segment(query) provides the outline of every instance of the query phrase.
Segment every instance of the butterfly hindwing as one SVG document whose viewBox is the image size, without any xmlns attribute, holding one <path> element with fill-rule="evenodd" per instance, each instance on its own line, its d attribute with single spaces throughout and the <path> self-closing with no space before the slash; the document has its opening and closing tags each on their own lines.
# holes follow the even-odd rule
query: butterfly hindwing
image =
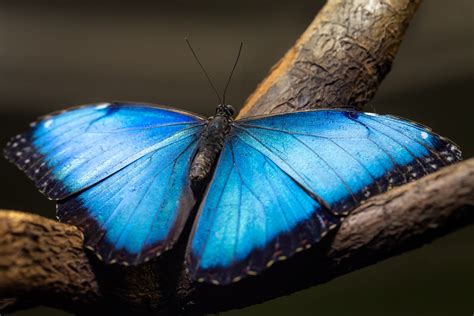
<svg viewBox="0 0 474 316">
<path fill-rule="evenodd" d="M 238 137 L 230 137 L 225 145 L 212 181 L 196 218 L 195 225 L 188 247 L 188 267 L 193 277 L 197 280 L 218 283 L 228 283 L 238 280 L 247 274 L 256 274 L 274 262 L 285 258 L 297 251 L 303 250 L 319 239 L 333 226 L 339 223 L 338 219 L 331 214 L 309 193 L 284 172 L 270 159 Z"/>
<path fill-rule="evenodd" d="M 460 153 L 454 144 L 419 125 L 398 118 L 350 111 L 319 110 L 275 115 L 236 121 L 233 130 L 227 140 L 206 195 L 201 205 L 187 249 L 187 264 L 191 274 L 195 279 L 217 283 L 227 283 L 238 280 L 244 276 L 261 271 L 276 260 L 283 259 L 316 242 L 345 215 L 370 196 L 383 192 L 396 185 L 400 185 L 460 159 Z"/>
<path fill-rule="evenodd" d="M 182 229 L 195 200 L 188 183 L 188 169 L 197 146 L 197 141 L 204 126 L 204 121 L 196 116 L 174 110 L 139 104 L 113 103 L 86 106 L 46 117 L 32 126 L 31 130 L 11 140 L 5 151 L 6 156 L 27 173 L 41 190 L 50 198 L 59 200 L 57 214 L 60 220 L 80 227 L 85 232 L 85 245 L 93 250 L 107 262 L 120 262 L 126 264 L 137 264 L 155 256 L 173 245 Z"/>
<path fill-rule="evenodd" d="M 99 183 L 72 197 L 58 203 L 58 216 L 61 220 L 82 227 L 86 234 L 85 244 L 99 254 L 105 262 L 136 264 L 143 262 L 158 255 L 172 246 L 179 236 L 191 209 L 196 203 L 188 182 L 188 170 L 197 145 L 197 133 L 190 133 L 187 137 L 182 137 L 169 145 L 146 155 Z"/>
</svg>

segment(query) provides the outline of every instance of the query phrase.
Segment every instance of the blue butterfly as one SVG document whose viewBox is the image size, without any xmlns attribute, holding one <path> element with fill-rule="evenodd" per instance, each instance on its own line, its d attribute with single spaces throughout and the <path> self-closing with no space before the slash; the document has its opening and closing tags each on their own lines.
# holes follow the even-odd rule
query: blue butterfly
<svg viewBox="0 0 474 316">
<path fill-rule="evenodd" d="M 31 178 L 42 193 L 57 202 L 57 215 L 60 220 L 80 227 L 85 232 L 85 245 L 96 253 L 104 262 L 136 265 L 158 256 L 175 245 L 194 206 L 199 205 L 186 252 L 186 265 L 193 280 L 222 284 L 235 282 L 248 275 L 258 274 L 277 261 L 285 259 L 314 245 L 365 199 L 422 176 L 461 159 L 461 154 L 456 145 L 419 124 L 391 116 L 345 110 L 314 110 L 233 120 L 233 108 L 228 105 L 219 105 L 214 116 L 208 119 L 176 109 L 133 103 L 117 102 L 83 106 L 47 116 L 32 124 L 28 131 L 15 137 L 7 144 L 5 155 Z M 205 188 L 205 193 L 199 194 L 198 187 Z"/>
</svg>

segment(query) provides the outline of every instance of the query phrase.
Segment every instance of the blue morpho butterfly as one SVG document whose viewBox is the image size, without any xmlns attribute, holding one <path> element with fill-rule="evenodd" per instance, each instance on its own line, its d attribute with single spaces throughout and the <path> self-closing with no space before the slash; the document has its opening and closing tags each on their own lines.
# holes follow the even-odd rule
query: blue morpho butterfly
<svg viewBox="0 0 474 316">
<path fill-rule="evenodd" d="M 460 151 L 453 143 L 421 125 L 397 117 L 345 110 L 313 110 L 232 120 L 233 108 L 224 102 L 218 105 L 214 117 L 207 118 L 175 109 L 137 103 L 115 102 L 88 105 L 49 115 L 32 124 L 28 131 L 15 137 L 6 145 L 5 156 L 29 176 L 44 195 L 58 201 L 57 214 L 60 220 L 80 227 L 85 233 L 85 245 L 106 263 L 139 264 L 156 257 L 173 246 L 180 235 L 193 207 L 199 200 L 200 204 L 188 242 L 185 262 L 193 280 L 222 284 L 235 282 L 248 275 L 258 274 L 276 261 L 283 260 L 315 244 L 346 215 L 367 198 L 424 175 L 461 159 Z M 196 186 L 207 187 L 203 196 L 195 195 L 193 190 Z"/>
</svg>

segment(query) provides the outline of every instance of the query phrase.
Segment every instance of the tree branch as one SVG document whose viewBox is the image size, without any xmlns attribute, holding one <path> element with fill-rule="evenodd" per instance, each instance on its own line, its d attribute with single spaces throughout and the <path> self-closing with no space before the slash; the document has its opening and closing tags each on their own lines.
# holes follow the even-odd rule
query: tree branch
<svg viewBox="0 0 474 316">
<path fill-rule="evenodd" d="M 0 216 L 0 269 L 0 297 L 23 297 L 36 296 L 63 302 L 67 297 L 67 304 L 75 309 L 80 307 L 83 300 L 98 301 L 101 297 L 98 284 L 83 248 L 83 233 L 75 227 L 67 225 L 35 215 L 13 211 L 1 211 Z M 10 299 L 9 306 L 16 302 Z"/>
<path fill-rule="evenodd" d="M 77 228 L 38 216 L 14 211 L 0 211 L 0 298 L 0 311 L 11 311 L 40 304 L 61 308 L 78 313 L 96 312 L 107 309 L 108 313 L 130 311 L 142 313 L 191 313 L 214 312 L 250 305 L 312 286 L 426 243 L 439 236 L 474 222 L 474 158 L 443 169 L 433 174 L 370 199 L 351 214 L 338 229 L 313 248 L 275 265 L 265 273 L 228 286 L 216 286 L 192 283 L 184 271 L 183 259 L 187 235 L 183 235 L 174 249 L 155 260 L 137 267 L 105 265 L 82 250 L 83 235 Z M 420 1 L 398 0 L 373 1 L 355 0 L 330 0 L 295 45 L 271 71 L 269 75 L 249 98 L 239 116 L 244 116 L 319 107 L 350 107 L 359 109 L 372 98 L 379 84 L 388 72 L 404 32 Z"/>
<path fill-rule="evenodd" d="M 314 108 L 339 108 L 346 107 L 360 109 L 373 98 L 379 85 L 391 68 L 392 63 L 408 24 L 422 0 L 379 0 L 375 1 L 355 0 L 329 0 L 295 44 L 271 70 L 267 77 L 247 100 L 239 115 L 241 117 Z"/>
</svg>

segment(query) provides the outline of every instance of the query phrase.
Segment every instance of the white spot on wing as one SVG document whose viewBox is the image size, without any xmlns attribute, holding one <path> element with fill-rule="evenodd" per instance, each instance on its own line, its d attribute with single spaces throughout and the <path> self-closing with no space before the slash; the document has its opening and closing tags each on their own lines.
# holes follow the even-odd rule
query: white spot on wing
<svg viewBox="0 0 474 316">
<path fill-rule="evenodd" d="M 428 137 L 428 133 L 427 133 L 423 131 L 422 133 L 421 131 L 421 136 L 423 139 L 427 139 Z"/>
<path fill-rule="evenodd" d="M 365 112 L 366 115 L 371 116 L 377 116 L 377 114 L 368 112 Z"/>
<path fill-rule="evenodd" d="M 98 109 L 103 109 L 107 108 L 110 104 L 108 103 L 102 103 L 98 104 L 95 108 Z"/>
<path fill-rule="evenodd" d="M 46 128 L 50 128 L 51 127 L 53 123 L 53 119 L 51 119 L 47 120 L 44 124 L 45 129 Z"/>
</svg>

